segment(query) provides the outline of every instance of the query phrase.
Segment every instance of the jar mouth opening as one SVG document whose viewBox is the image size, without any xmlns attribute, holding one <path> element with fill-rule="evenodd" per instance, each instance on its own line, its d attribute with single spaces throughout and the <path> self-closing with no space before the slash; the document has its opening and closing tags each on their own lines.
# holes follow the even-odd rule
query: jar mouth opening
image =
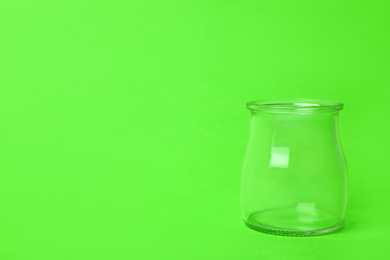
<svg viewBox="0 0 390 260">
<path fill-rule="evenodd" d="M 343 103 L 334 101 L 321 100 L 311 99 L 294 99 L 290 100 L 264 100 L 252 101 L 247 103 L 247 108 L 253 111 L 273 113 L 301 114 L 314 114 L 319 113 L 334 112 L 343 109 Z"/>
</svg>

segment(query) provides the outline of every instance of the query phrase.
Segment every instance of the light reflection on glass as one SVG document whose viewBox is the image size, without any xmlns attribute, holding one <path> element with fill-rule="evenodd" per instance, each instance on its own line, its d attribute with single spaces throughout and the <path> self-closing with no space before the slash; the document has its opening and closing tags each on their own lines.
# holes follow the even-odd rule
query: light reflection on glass
<svg viewBox="0 0 390 260">
<path fill-rule="evenodd" d="M 316 211 L 316 203 L 298 203 L 296 207 L 296 208 L 300 213 L 298 217 L 302 223 L 312 223 L 317 220 L 318 220 L 318 215 Z"/>
<path fill-rule="evenodd" d="M 270 167 L 287 168 L 288 168 L 289 164 L 289 147 L 272 147 L 271 152 Z"/>
</svg>

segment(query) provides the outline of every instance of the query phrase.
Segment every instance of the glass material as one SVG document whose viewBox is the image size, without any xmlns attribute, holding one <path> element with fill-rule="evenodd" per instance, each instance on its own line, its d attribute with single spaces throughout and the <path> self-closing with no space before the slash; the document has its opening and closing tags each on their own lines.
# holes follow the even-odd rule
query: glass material
<svg viewBox="0 0 390 260">
<path fill-rule="evenodd" d="M 347 203 L 347 169 L 340 143 L 338 124 L 338 113 L 344 107 L 342 103 L 314 100 L 288 100 L 286 101 L 257 101 L 248 103 L 247 107 L 251 110 L 250 136 L 243 168 L 241 183 L 241 199 L 242 213 L 244 220 L 248 226 L 260 231 L 279 235 L 298 236 L 307 236 L 324 234 L 341 229 L 344 225 Z"/>
</svg>

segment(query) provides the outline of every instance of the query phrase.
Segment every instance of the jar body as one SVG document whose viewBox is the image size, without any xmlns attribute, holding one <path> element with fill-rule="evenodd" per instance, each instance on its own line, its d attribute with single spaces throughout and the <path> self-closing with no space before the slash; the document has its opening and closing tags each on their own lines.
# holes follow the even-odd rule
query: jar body
<svg viewBox="0 0 390 260">
<path fill-rule="evenodd" d="M 302 236 L 325 234 L 342 228 L 344 224 L 347 204 L 347 168 L 340 144 L 338 128 L 338 111 L 314 114 L 272 113 L 261 111 L 252 111 L 249 141 L 242 173 L 241 186 L 241 194 L 242 216 L 247 225 L 260 231 L 281 235 Z"/>
</svg>

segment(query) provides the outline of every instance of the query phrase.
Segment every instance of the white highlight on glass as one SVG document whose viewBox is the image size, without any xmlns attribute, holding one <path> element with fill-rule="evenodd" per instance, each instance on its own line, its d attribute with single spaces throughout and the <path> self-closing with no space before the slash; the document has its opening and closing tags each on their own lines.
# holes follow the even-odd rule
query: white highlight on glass
<svg viewBox="0 0 390 260">
<path fill-rule="evenodd" d="M 289 164 L 289 148 L 287 147 L 272 147 L 271 152 L 270 166 L 273 167 L 284 168 L 288 168 Z"/>
</svg>

